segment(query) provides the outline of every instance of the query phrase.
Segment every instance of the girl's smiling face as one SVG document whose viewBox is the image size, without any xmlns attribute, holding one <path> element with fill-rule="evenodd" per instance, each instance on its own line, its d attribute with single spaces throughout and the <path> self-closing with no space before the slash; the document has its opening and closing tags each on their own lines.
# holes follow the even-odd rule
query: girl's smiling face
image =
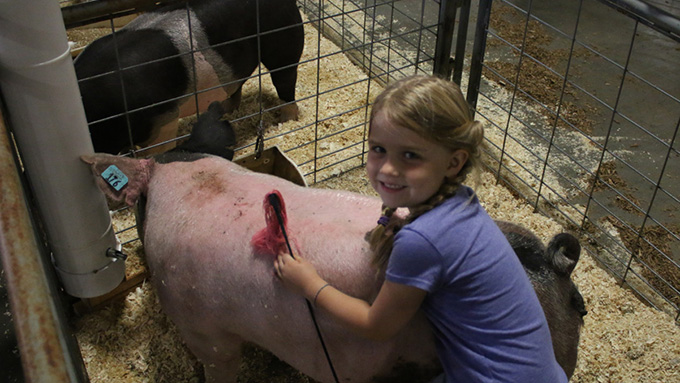
<svg viewBox="0 0 680 383">
<path fill-rule="evenodd" d="M 426 139 L 410 129 L 397 125 L 392 124 L 381 112 L 374 116 L 371 124 L 368 142 L 369 148 L 367 163 L 366 167 L 368 176 L 372 186 L 380 196 L 385 205 L 392 208 L 403 207 L 411 207 L 423 203 L 437 192 L 446 177 L 455 177 L 463 166 L 468 156 L 467 152 L 462 150 L 452 151 L 444 146 Z"/>
</svg>

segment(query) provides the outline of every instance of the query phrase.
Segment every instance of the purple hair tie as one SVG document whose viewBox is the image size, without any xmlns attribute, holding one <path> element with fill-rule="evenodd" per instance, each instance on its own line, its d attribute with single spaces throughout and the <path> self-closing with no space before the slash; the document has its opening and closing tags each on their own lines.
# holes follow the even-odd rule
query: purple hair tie
<svg viewBox="0 0 680 383">
<path fill-rule="evenodd" d="M 382 216 L 381 216 L 377 222 L 378 224 L 386 227 L 389 221 L 389 217 L 388 217 L 384 215 Z"/>
</svg>

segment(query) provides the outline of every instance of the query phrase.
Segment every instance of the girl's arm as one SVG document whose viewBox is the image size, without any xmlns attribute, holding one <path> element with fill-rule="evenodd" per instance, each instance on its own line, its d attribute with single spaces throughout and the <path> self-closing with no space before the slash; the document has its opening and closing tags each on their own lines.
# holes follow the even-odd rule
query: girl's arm
<svg viewBox="0 0 680 383">
<path fill-rule="evenodd" d="M 411 318 L 415 315 L 426 295 L 426 291 L 410 286 L 385 281 L 372 305 L 363 300 L 349 296 L 331 286 L 322 287 L 327 284 L 317 273 L 311 264 L 299 256 L 295 260 L 288 254 L 280 254 L 275 262 L 276 272 L 286 287 L 303 296 L 320 308 L 328 312 L 339 321 L 360 335 L 370 339 L 379 340 L 387 340 L 393 336 L 406 325 Z"/>
</svg>

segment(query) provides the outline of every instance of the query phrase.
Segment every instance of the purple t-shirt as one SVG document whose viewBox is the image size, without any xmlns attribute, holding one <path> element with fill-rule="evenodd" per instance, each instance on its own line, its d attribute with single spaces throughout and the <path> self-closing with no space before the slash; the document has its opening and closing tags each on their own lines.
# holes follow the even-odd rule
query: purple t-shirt
<svg viewBox="0 0 680 383">
<path fill-rule="evenodd" d="M 393 250 L 388 264 L 386 277 L 389 281 L 415 287 L 428 292 L 422 307 L 435 332 L 438 354 L 444 369 L 447 383 L 467 382 L 558 383 L 567 382 L 566 374 L 556 362 L 546 319 L 534 290 L 516 255 L 500 230 L 483 208 L 470 188 L 462 186 L 454 196 L 401 229 L 396 235 Z"/>
</svg>

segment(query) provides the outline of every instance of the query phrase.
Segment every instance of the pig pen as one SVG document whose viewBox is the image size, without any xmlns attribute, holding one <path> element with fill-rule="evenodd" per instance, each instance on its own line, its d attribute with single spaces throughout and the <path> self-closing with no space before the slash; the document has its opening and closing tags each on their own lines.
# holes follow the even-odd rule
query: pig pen
<svg viewBox="0 0 680 383">
<path fill-rule="evenodd" d="M 272 125 L 273 117 L 265 116 L 267 145 L 279 145 L 297 163 L 313 187 L 345 189 L 361 193 L 373 194 L 361 168 L 362 142 L 364 138 L 365 105 L 380 91 L 380 85 L 373 81 L 370 86 L 357 81 L 367 78 L 364 72 L 343 54 L 338 54 L 342 49 L 324 38 L 309 24 L 305 24 L 305 53 L 300 71 L 298 83 L 298 99 L 302 115 L 299 121 Z M 572 382 L 665 382 L 680 381 L 680 352 L 678 328 L 670 316 L 643 303 L 629 289 L 624 289 L 585 252 L 572 277 L 584 296 L 588 312 L 583 330 L 577 368 Z M 165 317 L 149 284 L 143 283 L 119 299 L 75 319 L 74 328 L 90 380 L 96 382 L 200 382 L 202 378 L 199 365 L 182 344 L 173 326 Z M 482 202 L 493 217 L 523 224 L 535 232 L 544 241 L 565 228 L 560 222 L 538 213 L 512 190 L 498 184 L 493 174 L 484 173 L 476 189 Z M 240 378 L 240 382 L 310 382 L 308 378 L 292 370 L 265 351 L 252 347 L 247 350 Z M 234 120 L 241 148 L 237 155 L 251 154 L 258 120 L 249 116 L 257 114 L 258 89 L 254 79 L 246 83 L 241 109 L 228 117 Z M 129 256 L 126 271 L 129 277 L 137 276 L 144 269 L 143 248 L 137 239 L 133 214 L 128 210 L 115 213 L 114 224 Z M 274 104 L 276 96 L 267 76 L 262 76 L 265 103 Z M 356 148 L 355 154 L 340 160 L 333 158 L 339 148 Z M 331 130 L 337 133 L 312 145 L 315 136 L 328 136 Z M 511 97 L 499 88 L 497 98 Z M 185 133 L 190 127 L 193 119 L 185 119 Z M 323 57 L 318 66 L 315 60 Z"/>
<path fill-rule="evenodd" d="M 631 291 L 621 288 L 585 251 L 572 277 L 584 296 L 588 312 L 583 329 L 578 364 L 572 382 L 663 382 L 680 381 L 680 331 L 671 317 L 642 303 Z M 90 378 L 93 382 L 200 382 L 202 378 L 200 365 L 184 346 L 173 326 L 164 315 L 149 283 L 143 283 L 123 297 L 77 319 L 75 323 L 76 334 Z M 363 127 L 350 128 L 361 124 L 366 112 L 362 107 L 380 91 L 381 87 L 373 82 L 368 97 L 365 84 L 341 88 L 366 78 L 365 73 L 344 55 L 333 54 L 341 49 L 324 38 L 309 24 L 305 24 L 305 50 L 299 71 L 298 94 L 301 116 L 299 121 L 276 124 L 267 129 L 268 145 L 278 145 L 297 163 L 313 187 L 341 189 L 375 195 L 367 182 L 362 168 L 346 171 L 358 165 L 351 163 L 328 169 L 329 174 L 319 177 L 325 181 L 314 183 L 313 166 L 325 167 L 309 161 L 311 148 L 299 147 L 313 140 L 314 129 L 301 127 L 311 127 L 326 116 L 334 116 L 340 111 L 358 109 L 354 114 L 344 114 L 337 119 L 321 124 L 328 129 L 344 127 L 344 131 L 319 144 L 317 150 L 330 153 L 349 143 L 362 142 L 364 135 Z M 555 220 L 534 212 L 533 208 L 497 182 L 491 173 L 483 173 L 477 191 L 483 204 L 494 218 L 508 220 L 525 225 L 545 241 L 565 228 Z M 247 349 L 239 378 L 239 382 L 308 382 L 312 381 L 295 371 L 265 351 L 253 346 Z M 258 88 L 255 80 L 245 84 L 241 109 L 233 117 L 242 148 L 239 154 L 250 154 L 258 121 L 238 118 L 257 113 Z M 143 249 L 136 237 L 133 214 L 129 211 L 116 212 L 115 223 L 128 255 L 128 272 L 131 277 L 144 268 Z M 314 98 L 306 98 L 324 90 L 338 88 L 342 91 L 331 92 L 318 103 L 324 107 L 317 112 Z M 276 99 L 273 87 L 266 76 L 262 78 L 265 98 Z M 316 57 L 324 57 L 317 69 Z M 189 118 L 185 123 L 188 129 L 192 122 Z"/>
</svg>

